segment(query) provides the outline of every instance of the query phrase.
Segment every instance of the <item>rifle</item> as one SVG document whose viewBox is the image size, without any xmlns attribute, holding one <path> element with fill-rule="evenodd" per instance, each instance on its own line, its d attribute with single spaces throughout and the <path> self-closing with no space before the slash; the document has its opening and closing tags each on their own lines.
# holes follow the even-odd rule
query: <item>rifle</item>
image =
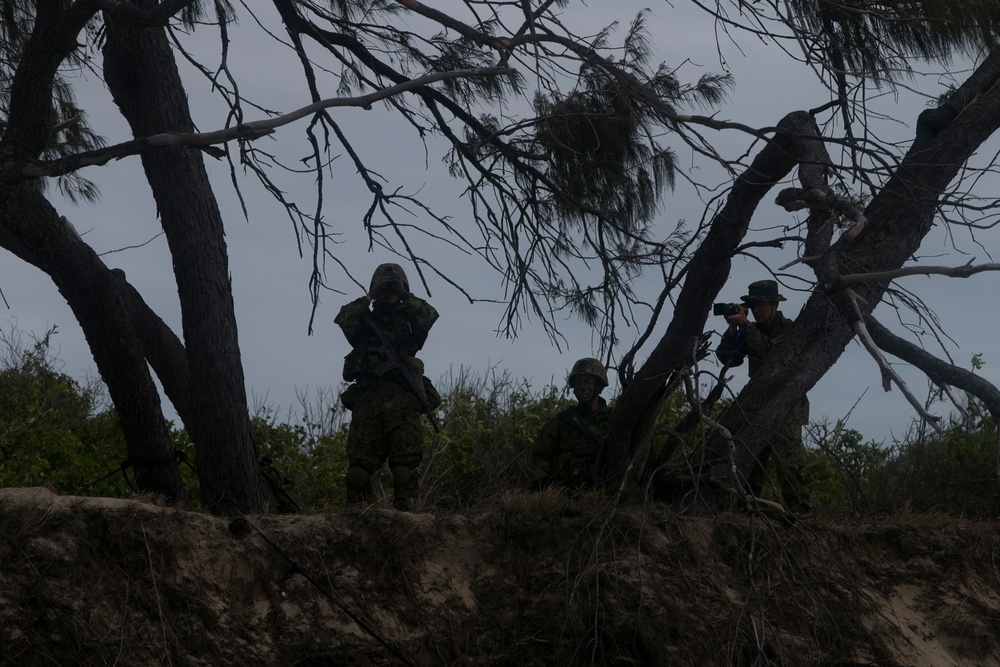
<svg viewBox="0 0 1000 667">
<path fill-rule="evenodd" d="M 417 398 L 421 406 L 423 413 L 427 415 L 436 433 L 440 433 L 440 428 L 423 388 L 422 379 L 416 378 L 400 357 L 395 347 L 369 313 L 363 317 L 363 322 L 376 333 L 381 343 L 381 347 L 377 350 L 386 357 L 386 361 L 374 370 L 380 377 L 393 368 L 398 370 L 411 391 Z"/>
</svg>

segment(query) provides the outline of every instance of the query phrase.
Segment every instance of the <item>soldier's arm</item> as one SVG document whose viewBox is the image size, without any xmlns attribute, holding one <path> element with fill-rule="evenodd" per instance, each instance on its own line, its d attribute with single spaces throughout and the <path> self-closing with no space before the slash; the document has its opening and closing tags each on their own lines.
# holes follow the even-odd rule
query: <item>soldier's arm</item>
<svg viewBox="0 0 1000 667">
<path fill-rule="evenodd" d="M 746 354 L 746 338 L 742 331 L 737 330 L 732 332 L 728 331 L 722 335 L 722 339 L 716 351 L 717 358 L 725 365 L 731 367 L 736 367 L 743 364 Z"/>
<path fill-rule="evenodd" d="M 439 316 L 438 312 L 426 301 L 412 294 L 405 294 L 402 299 L 403 309 L 407 322 L 413 326 L 413 341 L 416 346 L 415 352 L 423 347 L 431 328 Z"/>
<path fill-rule="evenodd" d="M 334 321 L 342 330 L 351 346 L 355 347 L 363 342 L 365 337 L 365 326 L 363 322 L 363 317 L 370 312 L 369 308 L 370 300 L 366 297 L 361 297 L 341 307 Z"/>
</svg>

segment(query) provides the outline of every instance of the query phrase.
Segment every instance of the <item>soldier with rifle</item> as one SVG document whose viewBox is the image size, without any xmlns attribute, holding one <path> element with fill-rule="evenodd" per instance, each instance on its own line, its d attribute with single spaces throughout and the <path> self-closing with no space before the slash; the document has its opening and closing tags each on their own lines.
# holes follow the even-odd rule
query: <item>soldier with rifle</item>
<svg viewBox="0 0 1000 667">
<path fill-rule="evenodd" d="M 344 333 L 353 350 L 345 358 L 344 379 L 352 383 L 341 395 L 342 403 L 353 412 L 348 434 L 347 449 L 349 464 L 346 482 L 348 504 L 371 501 L 371 475 L 387 463 L 392 477 L 395 509 L 412 511 L 418 483 L 417 469 L 423 457 L 423 431 L 420 414 L 427 414 L 437 431 L 433 411 L 440 399 L 430 382 L 423 376 L 423 362 L 415 356 L 422 347 L 438 315 L 437 311 L 425 301 L 411 294 L 405 272 L 398 264 L 382 264 L 374 272 L 368 294 L 342 307 L 335 320 Z"/>
<path fill-rule="evenodd" d="M 605 438 L 610 427 L 612 411 L 600 393 L 609 384 L 606 370 L 599 360 L 585 357 L 575 363 L 568 378 L 568 383 L 577 401 L 577 405 L 570 407 L 549 420 L 537 434 L 532 457 L 533 490 L 555 485 L 574 490 L 594 487 Z"/>
</svg>

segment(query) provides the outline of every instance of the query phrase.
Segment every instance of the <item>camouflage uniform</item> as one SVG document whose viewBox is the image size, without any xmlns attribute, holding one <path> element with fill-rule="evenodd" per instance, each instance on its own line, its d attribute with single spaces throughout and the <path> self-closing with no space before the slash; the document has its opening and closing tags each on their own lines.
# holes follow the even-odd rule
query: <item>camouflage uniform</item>
<svg viewBox="0 0 1000 667">
<path fill-rule="evenodd" d="M 808 487 L 803 477 L 802 472 L 805 462 L 801 429 L 809 420 L 809 405 L 807 397 L 803 396 L 802 400 L 792 409 L 765 449 L 760 454 L 748 480 L 752 492 L 759 497 L 767 477 L 766 466 L 770 456 L 774 453 L 777 472 L 777 480 L 786 506 L 796 511 L 809 511 Z M 749 358 L 748 376 L 752 378 L 761 367 L 771 348 L 778 344 L 794 326 L 794 321 L 787 319 L 779 310 L 767 325 L 752 323 L 744 329 L 733 333 L 726 331 L 716 352 L 718 359 L 727 366 L 734 367 L 742 365 L 745 358 Z M 777 294 L 777 284 L 773 281 L 758 281 L 750 285 L 750 294 L 742 298 L 745 304 L 763 300 L 784 301 L 784 297 Z M 769 294 L 768 299 L 759 298 L 761 294 Z"/>
<path fill-rule="evenodd" d="M 410 389 L 399 370 L 386 363 L 387 357 L 379 351 L 382 344 L 377 333 L 365 323 L 365 317 L 370 315 L 394 347 L 415 378 L 421 379 L 424 363 L 413 355 L 421 349 L 439 313 L 427 302 L 409 293 L 409 285 L 402 268 L 395 264 L 383 264 L 378 267 L 372 279 L 370 293 L 376 297 L 372 303 L 365 296 L 343 306 L 335 319 L 353 348 L 345 360 L 344 380 L 357 382 L 352 387 L 356 395 L 346 448 L 349 464 L 347 479 L 347 499 L 349 504 L 369 500 L 371 495 L 370 476 L 388 461 L 394 485 L 394 508 L 410 510 L 417 488 L 417 469 L 422 459 L 423 433 L 420 402 Z M 382 288 L 396 283 L 402 293 L 397 303 L 391 304 L 377 298 Z"/>
<path fill-rule="evenodd" d="M 609 430 L 613 412 L 603 397 L 597 396 L 597 408 L 592 413 L 587 404 L 579 404 L 564 411 L 549 420 L 537 434 L 532 455 L 533 489 L 554 484 L 573 489 L 589 488 L 594 486 L 600 450 Z M 575 364 L 568 380 L 571 386 L 575 377 L 582 374 L 593 375 L 596 381 L 598 394 L 607 384 L 607 375 L 599 361 L 595 359 L 582 359 Z"/>
</svg>

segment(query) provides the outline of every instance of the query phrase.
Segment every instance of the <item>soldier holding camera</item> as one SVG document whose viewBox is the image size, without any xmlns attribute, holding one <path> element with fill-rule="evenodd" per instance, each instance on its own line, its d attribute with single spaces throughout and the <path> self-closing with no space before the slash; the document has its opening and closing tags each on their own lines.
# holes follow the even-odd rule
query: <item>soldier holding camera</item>
<svg viewBox="0 0 1000 667">
<path fill-rule="evenodd" d="M 353 411 L 347 442 L 349 465 L 346 482 L 348 504 L 371 500 L 371 475 L 388 462 L 394 489 L 393 507 L 402 510 L 411 510 L 417 489 L 417 468 L 422 460 L 423 434 L 421 414 L 427 412 L 430 384 L 415 384 L 423 379 L 423 362 L 415 356 L 422 347 L 439 313 L 429 304 L 410 293 L 407 277 L 399 264 L 381 264 L 375 271 L 367 294 L 343 306 L 335 319 L 353 349 L 345 358 L 344 379 L 353 383 L 340 395 L 345 407 Z"/>
<path fill-rule="evenodd" d="M 762 280 L 749 284 L 747 295 L 742 297 L 743 304 L 715 304 L 714 312 L 725 316 L 728 327 L 716 352 L 718 359 L 728 367 L 742 366 L 744 359 L 749 358 L 748 375 L 753 377 L 774 345 L 780 342 L 794 325 L 793 321 L 785 318 L 778 308 L 780 302 L 786 300 L 778 291 L 778 283 L 773 280 Z M 804 465 L 804 451 L 801 432 L 802 425 L 808 424 L 809 408 L 807 397 L 802 400 L 790 413 L 778 431 L 769 440 L 768 446 L 762 451 L 748 480 L 752 493 L 759 496 L 766 478 L 766 464 L 773 453 L 775 458 L 777 478 L 785 504 L 790 510 L 801 513 L 809 511 L 809 496 L 802 472 Z M 754 323 L 749 322 L 748 312 L 753 313 Z"/>
</svg>

